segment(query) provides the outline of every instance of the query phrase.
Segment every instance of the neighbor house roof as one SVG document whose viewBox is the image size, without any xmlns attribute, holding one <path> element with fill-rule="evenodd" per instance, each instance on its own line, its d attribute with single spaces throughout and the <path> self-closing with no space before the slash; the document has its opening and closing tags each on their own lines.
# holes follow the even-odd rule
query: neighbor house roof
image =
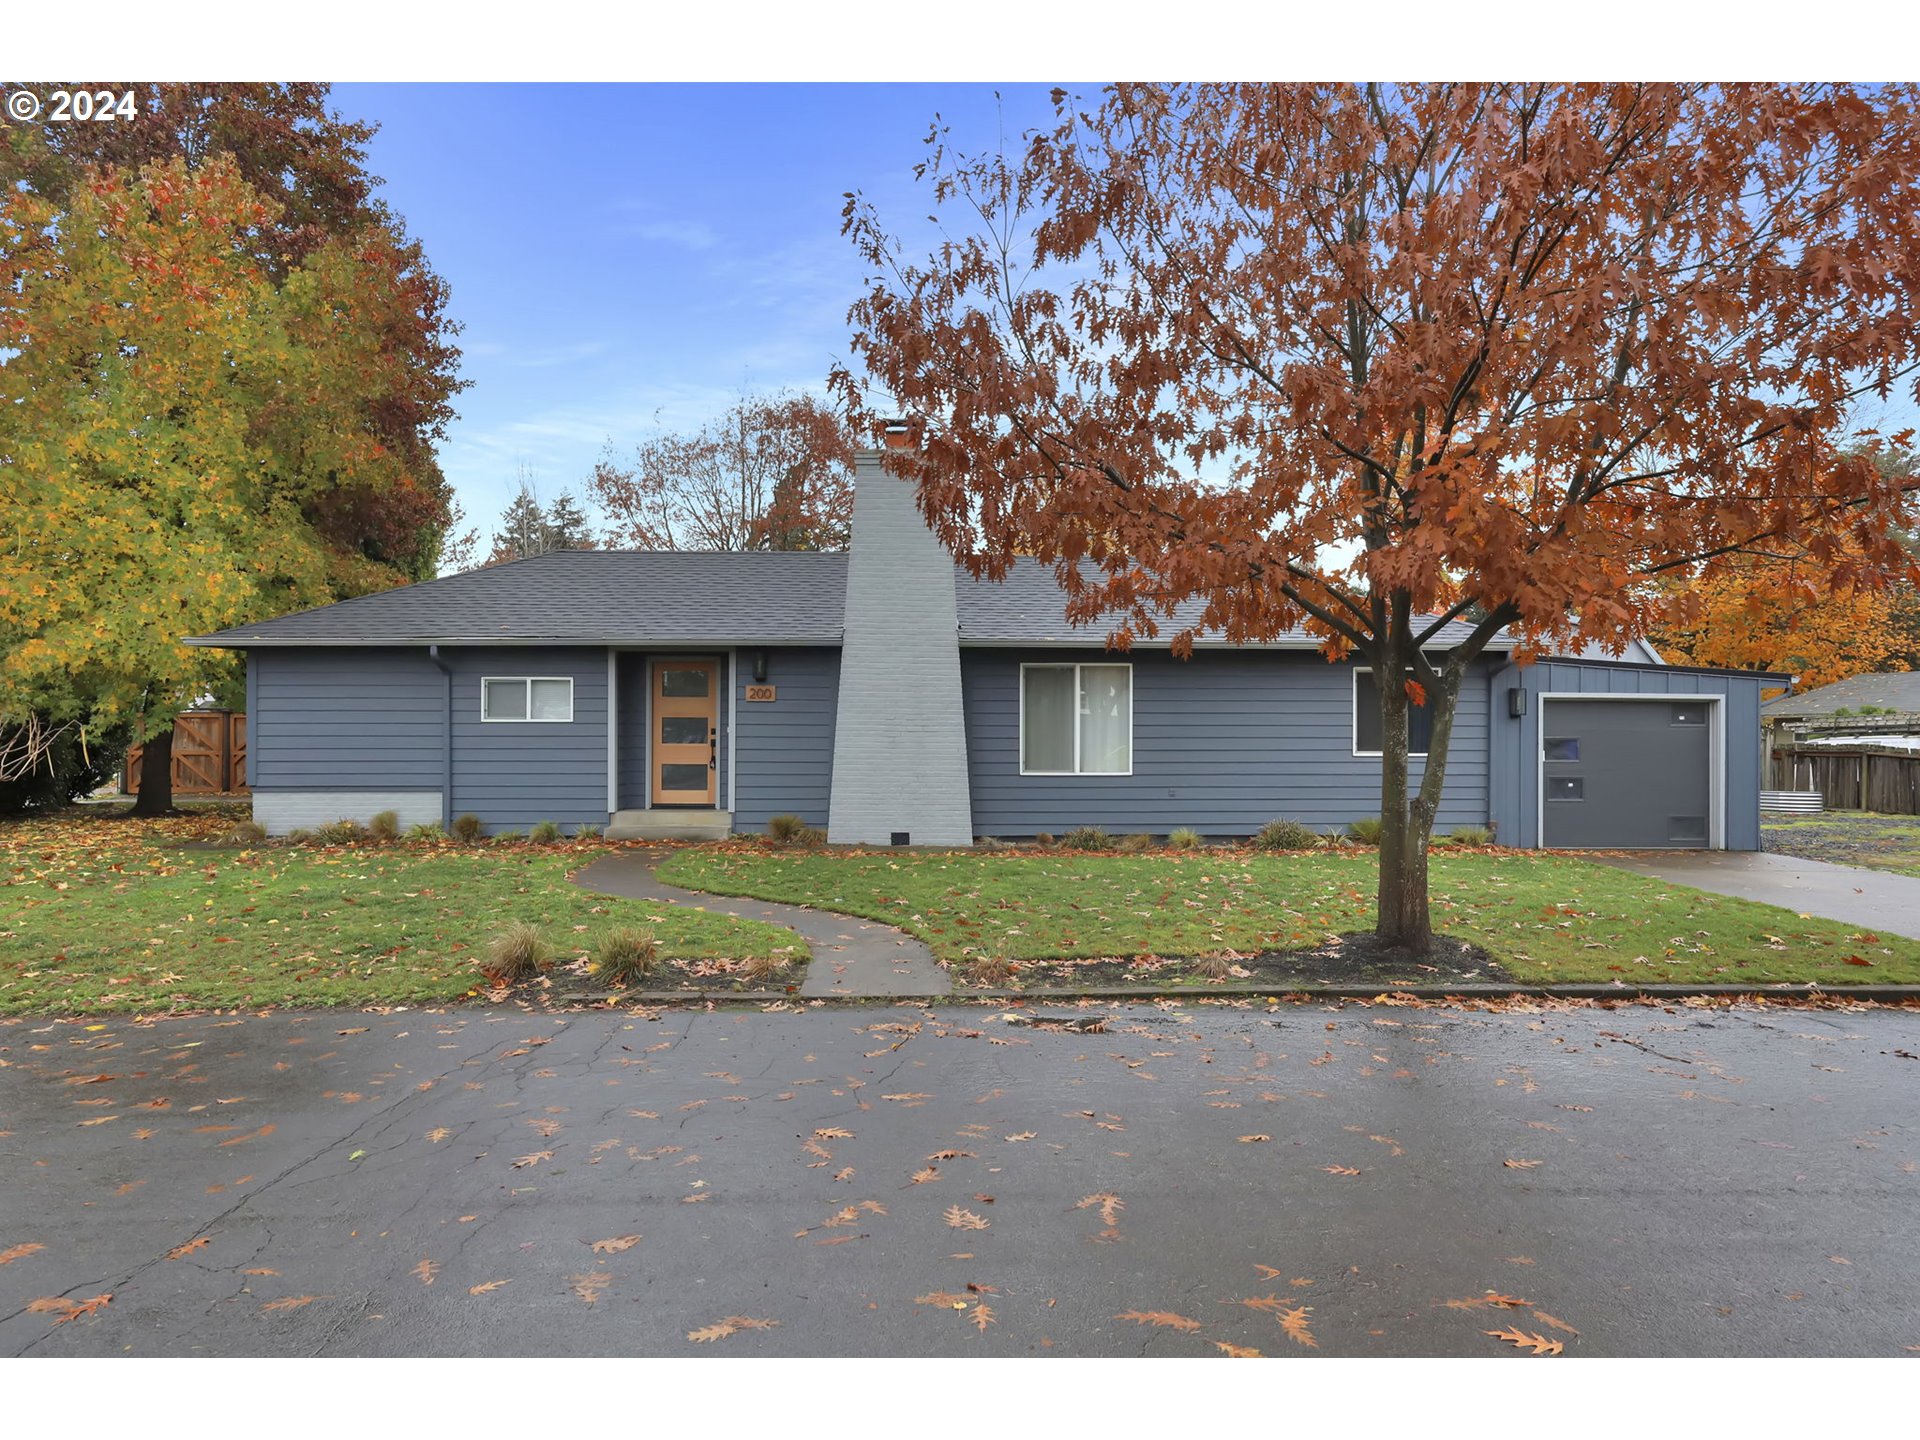
<svg viewBox="0 0 1920 1440">
<path fill-rule="evenodd" d="M 187 643 L 223 646 L 587 643 L 596 644 L 838 644 L 841 640 L 847 556 L 807 552 L 672 552 L 579 550 L 557 551 L 401 587 L 315 609 L 225 630 Z"/>
<path fill-rule="evenodd" d="M 1874 706 L 1906 714 L 1920 714 L 1920 671 L 1861 674 L 1798 694 L 1779 697 L 1763 704 L 1763 716 L 1770 721 L 1834 716 L 1842 708 L 1857 712 L 1864 706 Z"/>
</svg>

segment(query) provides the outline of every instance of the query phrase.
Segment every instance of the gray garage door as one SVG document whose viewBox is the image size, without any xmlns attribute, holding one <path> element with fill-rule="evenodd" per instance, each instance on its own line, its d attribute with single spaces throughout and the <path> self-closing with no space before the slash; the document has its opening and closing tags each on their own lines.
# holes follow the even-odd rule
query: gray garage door
<svg viewBox="0 0 1920 1440">
<path fill-rule="evenodd" d="M 1676 696 L 1670 700 L 1547 700 L 1542 707 L 1543 844 L 1551 848 L 1702 848 L 1709 844 L 1711 704 Z"/>
</svg>

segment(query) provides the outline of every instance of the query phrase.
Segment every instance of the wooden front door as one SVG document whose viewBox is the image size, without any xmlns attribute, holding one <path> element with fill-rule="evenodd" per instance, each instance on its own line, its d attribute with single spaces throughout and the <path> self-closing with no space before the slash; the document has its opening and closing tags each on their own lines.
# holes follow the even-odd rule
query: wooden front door
<svg viewBox="0 0 1920 1440">
<path fill-rule="evenodd" d="M 652 663 L 651 702 L 651 804 L 713 807 L 717 804 L 718 712 L 719 662 L 711 659 L 657 659 Z"/>
</svg>

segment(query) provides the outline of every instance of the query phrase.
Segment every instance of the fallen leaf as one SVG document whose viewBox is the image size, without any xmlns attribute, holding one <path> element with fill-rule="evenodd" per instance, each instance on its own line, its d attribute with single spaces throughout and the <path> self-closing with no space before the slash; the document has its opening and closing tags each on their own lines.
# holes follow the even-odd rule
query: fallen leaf
<svg viewBox="0 0 1920 1440">
<path fill-rule="evenodd" d="M 469 1294 L 476 1296 L 490 1293 L 511 1282 L 511 1278 L 485 1282 L 470 1287 Z"/>
<path fill-rule="evenodd" d="M 1300 1344 L 1308 1348 L 1318 1348 L 1318 1341 L 1310 1332 L 1308 1319 L 1312 1306 L 1302 1306 L 1279 1313 L 1277 1317 L 1284 1333 Z"/>
<path fill-rule="evenodd" d="M 46 1248 L 42 1243 L 27 1242 L 13 1246 L 0 1252 L 0 1265 L 4 1265 L 38 1252 Z"/>
<path fill-rule="evenodd" d="M 1228 1356 L 1235 1358 L 1261 1358 L 1262 1352 L 1255 1348 L 1237 1345 L 1226 1341 L 1214 1340 L 1213 1344 Z"/>
<path fill-rule="evenodd" d="M 203 1235 L 186 1242 L 167 1252 L 165 1259 L 171 1261 L 181 1259 L 209 1245 L 211 1237 Z"/>
<path fill-rule="evenodd" d="M 1202 1326 L 1198 1320 L 1169 1312 L 1151 1312 L 1129 1311 L 1117 1315 L 1115 1319 L 1132 1321 L 1139 1324 L 1170 1328 L 1185 1333 L 1196 1331 Z"/>
<path fill-rule="evenodd" d="M 322 1298 L 331 1298 L 312 1295 L 284 1297 L 265 1303 L 261 1308 L 263 1312 L 284 1312 L 304 1307 Z"/>
<path fill-rule="evenodd" d="M 570 1285 L 574 1292 L 589 1306 L 595 1305 L 603 1292 L 611 1283 L 612 1277 L 609 1273 L 596 1271 L 590 1274 L 571 1277 Z"/>
<path fill-rule="evenodd" d="M 423 1286 L 431 1286 L 440 1268 L 439 1264 L 430 1258 L 423 1258 L 409 1273 L 419 1280 Z"/>
<path fill-rule="evenodd" d="M 990 1227 L 990 1222 L 984 1218 L 955 1204 L 950 1206 L 943 1214 L 948 1227 L 975 1230 L 983 1230 Z"/>
<path fill-rule="evenodd" d="M 1516 1327 L 1502 1330 L 1487 1330 L 1482 1333 L 1521 1348 L 1530 1349 L 1534 1355 L 1560 1355 L 1565 1352 L 1563 1343 L 1542 1336 L 1521 1331 Z"/>
<path fill-rule="evenodd" d="M 1252 1134 L 1238 1137 L 1239 1143 L 1263 1143 L 1271 1141 L 1271 1135 L 1265 1134 Z"/>
<path fill-rule="evenodd" d="M 638 1233 L 629 1235 L 593 1241 L 590 1247 L 593 1253 L 602 1254 L 621 1253 L 633 1247 L 642 1238 Z"/>
<path fill-rule="evenodd" d="M 1537 1159 L 1527 1159 L 1523 1160 L 1508 1158 L 1502 1162 L 1506 1168 L 1523 1169 L 1529 1169 L 1537 1167 L 1544 1162 Z"/>
</svg>

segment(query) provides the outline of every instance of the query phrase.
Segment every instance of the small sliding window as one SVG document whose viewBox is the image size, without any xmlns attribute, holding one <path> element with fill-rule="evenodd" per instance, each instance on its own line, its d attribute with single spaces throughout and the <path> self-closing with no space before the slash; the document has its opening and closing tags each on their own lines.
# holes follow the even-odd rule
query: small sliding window
<svg viewBox="0 0 1920 1440">
<path fill-rule="evenodd" d="M 526 722 L 565 723 L 573 720 L 573 679 L 569 677 L 487 677 L 482 679 L 482 720 L 488 722 Z"/>
<path fill-rule="evenodd" d="M 1130 664 L 1028 664 L 1021 667 L 1020 723 L 1021 773 L 1028 775 L 1128 775 L 1132 773 L 1132 692 Z"/>
</svg>

